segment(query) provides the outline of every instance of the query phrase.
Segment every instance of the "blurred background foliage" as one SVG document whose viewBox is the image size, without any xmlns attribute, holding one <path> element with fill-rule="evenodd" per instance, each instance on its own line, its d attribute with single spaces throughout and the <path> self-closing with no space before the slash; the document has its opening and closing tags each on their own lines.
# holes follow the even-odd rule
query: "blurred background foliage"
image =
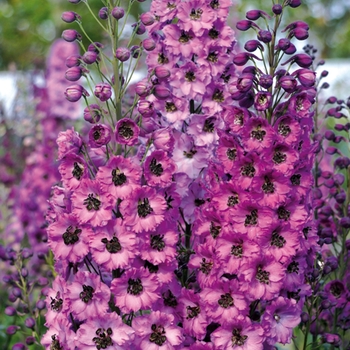
<svg viewBox="0 0 350 350">
<path fill-rule="evenodd" d="M 69 28 L 79 29 L 75 24 L 66 24 L 61 19 L 61 12 L 70 10 L 79 13 L 82 17 L 84 28 L 94 41 L 103 41 L 100 32 L 96 32 L 96 26 L 94 21 L 90 21 L 91 17 L 83 3 L 74 5 L 65 0 L 0 0 L 0 70 L 7 70 L 15 64 L 18 70 L 24 70 L 43 67 L 46 54 L 51 43 L 55 38 L 60 37 L 63 30 Z M 301 8 L 286 10 L 286 21 L 304 20 L 311 26 L 311 37 L 306 41 L 318 48 L 321 58 L 350 58 L 350 0 L 304 0 Z M 234 0 L 235 6 L 232 12 L 233 26 L 234 22 L 245 17 L 245 11 L 252 9 L 260 9 L 270 12 L 272 1 L 266 0 Z M 142 10 L 149 7 L 150 0 L 140 3 L 136 1 L 133 7 L 133 15 L 137 19 Z M 87 0 L 96 14 L 101 6 L 101 0 Z M 239 33 L 240 37 L 244 38 L 244 34 Z M 84 22 L 84 18 L 90 19 Z"/>
</svg>

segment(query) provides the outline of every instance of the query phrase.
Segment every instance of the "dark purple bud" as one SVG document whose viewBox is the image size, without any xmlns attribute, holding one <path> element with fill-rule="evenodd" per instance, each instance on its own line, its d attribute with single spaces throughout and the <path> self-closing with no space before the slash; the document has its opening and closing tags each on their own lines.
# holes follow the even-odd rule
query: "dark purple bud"
<svg viewBox="0 0 350 350">
<path fill-rule="evenodd" d="M 144 97 L 148 95 L 150 92 L 150 85 L 145 81 L 141 81 L 136 84 L 135 91 L 140 97 Z"/>
<path fill-rule="evenodd" d="M 278 40 L 277 48 L 283 51 L 284 51 L 290 47 L 291 43 L 289 39 L 287 38 L 282 38 Z"/>
<path fill-rule="evenodd" d="M 106 7 L 102 7 L 99 11 L 98 15 L 100 19 L 101 18 L 103 20 L 109 19 L 108 18 L 108 8 Z"/>
<path fill-rule="evenodd" d="M 291 7 L 294 8 L 299 7 L 301 4 L 301 0 L 289 0 L 287 4 Z"/>
<path fill-rule="evenodd" d="M 86 64 L 92 64 L 96 62 L 98 58 L 98 53 L 97 53 L 94 51 L 88 51 L 83 54 L 82 59 Z"/>
<path fill-rule="evenodd" d="M 141 13 L 140 18 L 141 22 L 146 26 L 148 26 L 152 25 L 155 21 L 155 17 L 151 12 Z"/>
<path fill-rule="evenodd" d="M 8 300 L 12 303 L 14 303 L 17 299 L 17 297 L 13 294 L 9 294 L 8 296 Z"/>
<path fill-rule="evenodd" d="M 24 323 L 27 328 L 34 329 L 35 325 L 35 320 L 31 317 L 29 317 L 25 319 Z"/>
<path fill-rule="evenodd" d="M 283 50 L 284 52 L 285 53 L 289 55 L 293 54 L 297 51 L 295 45 L 292 43 L 290 43 L 289 47 L 287 49 Z"/>
<path fill-rule="evenodd" d="M 284 75 L 286 76 L 282 76 L 278 81 L 279 86 L 281 86 L 286 92 L 291 93 L 295 91 L 297 86 L 297 82 L 295 78 L 290 75 Z"/>
<path fill-rule="evenodd" d="M 46 304 L 44 300 L 38 300 L 36 304 L 36 306 L 38 310 L 42 310 L 46 308 Z"/>
<path fill-rule="evenodd" d="M 87 51 L 91 51 L 96 53 L 99 54 L 104 47 L 104 45 L 102 43 L 98 42 L 94 42 L 90 44 L 89 45 Z"/>
<path fill-rule="evenodd" d="M 254 76 L 253 74 L 249 73 L 245 73 L 240 76 L 237 81 L 237 89 L 241 92 L 246 92 L 250 90 L 253 84 Z"/>
<path fill-rule="evenodd" d="M 346 198 L 346 194 L 344 190 L 342 188 L 340 193 L 339 191 L 339 193 L 335 195 L 335 199 L 337 203 L 342 204 L 345 202 Z"/>
<path fill-rule="evenodd" d="M 131 56 L 136 59 L 140 56 L 141 52 L 141 50 L 139 46 L 135 45 L 133 45 L 130 49 Z"/>
<path fill-rule="evenodd" d="M 28 275 L 28 269 L 24 267 L 21 269 L 21 273 L 22 277 L 26 278 Z"/>
<path fill-rule="evenodd" d="M 263 45 L 257 40 L 250 40 L 248 41 L 247 41 L 244 47 L 246 51 L 251 52 L 253 52 L 259 47 L 260 50 L 264 51 Z"/>
<path fill-rule="evenodd" d="M 118 47 L 116 51 L 116 58 L 122 62 L 123 62 L 127 61 L 130 57 L 131 54 L 129 49 L 125 47 Z"/>
<path fill-rule="evenodd" d="M 153 41 L 155 40 L 150 39 L 146 39 L 142 41 L 142 45 L 146 51 L 151 51 L 155 49 L 156 45 L 157 44 Z"/>
<path fill-rule="evenodd" d="M 337 99 L 335 96 L 332 96 L 328 98 L 326 102 L 330 104 L 332 104 L 336 103 Z"/>
<path fill-rule="evenodd" d="M 92 104 L 90 105 L 84 109 L 84 119 L 89 122 L 93 124 L 96 123 L 98 123 L 101 117 L 102 113 L 100 108 L 99 105 L 95 104 Z"/>
<path fill-rule="evenodd" d="M 325 310 L 331 307 L 332 305 L 330 301 L 326 299 L 327 300 L 323 300 L 321 303 L 321 309 Z"/>
<path fill-rule="evenodd" d="M 19 329 L 20 331 L 20 327 L 16 325 L 12 325 L 10 326 L 6 329 L 6 333 L 9 335 L 14 335 Z"/>
<path fill-rule="evenodd" d="M 271 42 L 272 38 L 272 35 L 270 31 L 266 30 L 260 30 L 257 35 L 258 40 L 263 41 L 261 42 L 267 43 Z"/>
<path fill-rule="evenodd" d="M 234 58 L 233 59 L 233 63 L 238 66 L 242 66 L 248 62 L 248 60 L 253 58 L 258 60 L 262 60 L 256 56 L 252 54 L 244 52 L 242 52 L 237 54 L 236 54 Z"/>
<path fill-rule="evenodd" d="M 80 79 L 83 73 L 83 71 L 81 67 L 76 66 L 68 69 L 65 73 L 65 78 L 70 81 L 76 81 Z"/>
<path fill-rule="evenodd" d="M 38 285 L 40 286 L 44 286 L 48 284 L 49 282 L 47 278 L 46 277 L 42 277 L 42 276 L 38 278 L 37 281 Z"/>
<path fill-rule="evenodd" d="M 124 13 L 125 13 L 123 8 L 121 7 L 114 7 L 112 11 L 112 16 L 117 20 L 118 20 L 124 17 Z"/>
<path fill-rule="evenodd" d="M 171 94 L 169 90 L 169 89 L 162 85 L 156 85 L 153 89 L 153 95 L 158 98 L 158 99 L 163 100 L 167 99 L 170 95 Z"/>
<path fill-rule="evenodd" d="M 343 217 L 342 219 L 341 217 L 340 224 L 342 227 L 347 229 L 350 228 L 350 217 Z"/>
<path fill-rule="evenodd" d="M 241 20 L 237 22 L 236 27 L 237 29 L 242 31 L 246 31 L 252 27 L 254 27 L 258 29 L 260 29 L 255 23 L 249 20 Z"/>
<path fill-rule="evenodd" d="M 65 62 L 67 67 L 70 68 L 75 66 L 79 66 L 81 62 L 81 56 L 79 55 L 71 55 L 73 56 L 69 56 L 66 60 L 66 62 Z"/>
<path fill-rule="evenodd" d="M 25 344 L 21 343 L 17 343 L 12 346 L 12 350 L 27 350 L 27 346 L 26 348 Z"/>
<path fill-rule="evenodd" d="M 25 259 L 31 258 L 33 255 L 33 251 L 29 248 L 23 248 L 23 250 L 21 252 L 22 258 Z"/>
<path fill-rule="evenodd" d="M 249 66 L 245 67 L 242 71 L 242 74 L 246 74 L 247 73 L 251 74 L 256 75 L 257 71 L 256 67 L 254 66 Z"/>
<path fill-rule="evenodd" d="M 338 149 L 334 147 L 329 146 L 329 147 L 326 148 L 326 153 L 332 155 L 338 153 L 339 153 Z"/>
<path fill-rule="evenodd" d="M 272 9 L 273 13 L 277 15 L 281 14 L 283 9 L 282 5 L 278 4 L 274 4 L 276 5 L 273 5 Z"/>
<path fill-rule="evenodd" d="M 340 186 L 344 183 L 345 179 L 344 175 L 340 173 L 336 174 L 335 174 L 333 178 L 335 182 L 338 186 Z"/>
<path fill-rule="evenodd" d="M 321 89 L 328 89 L 330 85 L 328 84 L 330 83 L 324 82 L 320 88 Z"/>
<path fill-rule="evenodd" d="M 330 141 L 333 141 L 335 137 L 335 135 L 333 131 L 329 130 L 328 129 L 325 133 L 325 138 Z"/>
<path fill-rule="evenodd" d="M 272 97 L 271 93 L 267 92 L 265 92 L 259 91 L 255 96 L 254 101 L 254 105 L 257 111 L 263 111 L 267 109 L 271 106 L 272 102 Z"/>
<path fill-rule="evenodd" d="M 282 64 L 282 65 L 286 65 L 288 63 L 295 63 L 301 67 L 304 68 L 309 68 L 309 67 L 312 63 L 312 59 L 309 55 L 305 54 L 297 54 L 293 56 L 290 59 L 283 63 Z"/>
<path fill-rule="evenodd" d="M 324 333 L 321 338 L 322 342 L 325 343 L 331 344 L 337 347 L 341 344 L 341 338 L 338 334 Z"/>
<path fill-rule="evenodd" d="M 334 129 L 338 131 L 342 131 L 347 129 L 346 128 L 345 125 L 341 124 L 335 124 Z"/>
<path fill-rule="evenodd" d="M 309 320 L 309 316 L 306 312 L 302 312 L 301 316 L 301 320 L 303 323 L 307 323 Z"/>
<path fill-rule="evenodd" d="M 296 76 L 300 83 L 305 87 L 310 87 L 314 85 L 316 80 L 316 73 L 313 71 L 308 69 L 302 68 L 301 68 L 292 73 L 293 76 Z"/>
<path fill-rule="evenodd" d="M 239 106 L 245 108 L 250 108 L 254 103 L 254 97 L 253 93 L 249 91 L 249 92 L 244 95 L 244 97 L 239 100 Z"/>
<path fill-rule="evenodd" d="M 104 102 L 108 100 L 112 95 L 112 90 L 110 85 L 106 83 L 98 83 L 95 87 L 94 94 L 96 97 L 100 99 L 100 101 Z"/>
<path fill-rule="evenodd" d="M 143 23 L 139 22 L 137 23 L 132 24 L 132 27 L 135 28 L 136 28 L 136 34 L 141 35 L 145 33 L 146 32 L 146 28 Z"/>
<path fill-rule="evenodd" d="M 75 12 L 72 11 L 62 12 L 61 18 L 64 22 L 69 23 L 71 23 L 77 20 L 79 20 L 82 18 Z"/>
<path fill-rule="evenodd" d="M 72 29 L 67 29 L 62 32 L 62 37 L 65 41 L 70 42 L 72 42 L 76 40 L 79 41 L 81 41 L 82 37 L 81 36 L 76 30 Z"/>
<path fill-rule="evenodd" d="M 26 344 L 29 345 L 33 345 L 35 342 L 35 337 L 32 336 L 28 336 L 26 339 Z"/>
<path fill-rule="evenodd" d="M 67 88 L 64 94 L 65 94 L 66 99 L 71 102 L 76 102 L 83 96 L 90 96 L 89 93 L 80 85 L 76 84 Z"/>
<path fill-rule="evenodd" d="M 6 307 L 4 311 L 6 315 L 11 316 L 13 316 L 17 314 L 16 309 L 14 307 L 10 306 Z"/>
<path fill-rule="evenodd" d="M 324 181 L 324 186 L 328 188 L 331 188 L 335 186 L 335 183 L 333 179 L 328 179 Z"/>
<path fill-rule="evenodd" d="M 290 33 L 291 38 L 293 36 L 299 40 L 306 40 L 309 36 L 308 30 L 304 28 L 296 28 L 290 32 Z"/>
<path fill-rule="evenodd" d="M 12 291 L 12 294 L 18 298 L 20 298 L 22 294 L 21 291 L 21 289 L 16 287 L 16 289 L 15 287 Z"/>
<path fill-rule="evenodd" d="M 160 79 L 164 79 L 170 77 L 170 71 L 166 68 L 162 66 L 157 66 L 154 71 L 155 75 Z"/>
<path fill-rule="evenodd" d="M 312 192 L 314 200 L 315 199 L 321 199 L 322 197 L 322 191 L 318 188 L 313 188 Z"/>
</svg>

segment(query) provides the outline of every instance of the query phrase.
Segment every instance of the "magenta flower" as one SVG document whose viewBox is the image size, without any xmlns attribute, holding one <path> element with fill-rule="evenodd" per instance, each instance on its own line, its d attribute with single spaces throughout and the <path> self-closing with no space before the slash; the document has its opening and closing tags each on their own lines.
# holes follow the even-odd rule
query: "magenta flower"
<svg viewBox="0 0 350 350">
<path fill-rule="evenodd" d="M 137 188 L 120 204 L 120 210 L 126 225 L 131 227 L 135 232 L 139 233 L 143 231 L 149 231 L 155 229 L 164 219 L 165 211 L 167 206 L 164 198 L 160 195 L 156 193 L 155 189 L 144 186 L 143 187 Z"/>
<path fill-rule="evenodd" d="M 135 342 L 136 347 L 135 350 L 145 350 L 143 349 L 152 350 L 173 350 L 177 348 L 183 341 L 182 329 L 175 325 L 174 316 L 170 314 L 166 314 L 159 311 L 155 311 L 148 315 L 135 318 L 133 322 L 133 327 L 136 333 Z"/>
<path fill-rule="evenodd" d="M 126 144 L 124 145 L 130 146 L 134 145 L 138 142 L 139 128 L 135 122 L 132 119 L 126 118 L 119 120 L 115 128 L 115 137 L 117 142 L 121 144 Z"/>
<path fill-rule="evenodd" d="M 87 179 L 89 174 L 87 165 L 84 159 L 80 157 L 73 153 L 68 153 L 63 157 L 59 166 L 59 170 L 63 184 L 67 189 L 73 190 L 80 186 L 80 181 L 83 179 Z"/>
<path fill-rule="evenodd" d="M 103 146 L 109 143 L 111 139 L 111 132 L 110 127 L 104 124 L 94 124 L 90 130 L 89 133 L 89 142 L 90 146 L 94 148 L 98 148 Z"/>
<path fill-rule="evenodd" d="M 67 100 L 71 102 L 77 102 L 82 96 L 86 97 L 90 96 L 89 94 L 81 85 L 75 84 L 76 85 L 69 86 L 64 93 Z"/>
<path fill-rule="evenodd" d="M 95 86 L 95 88 L 94 93 L 97 98 L 99 98 L 99 100 L 103 102 L 108 100 L 112 95 L 112 90 L 110 85 L 106 83 L 100 83 Z"/>
<path fill-rule="evenodd" d="M 112 280 L 111 286 L 110 288 L 115 297 L 115 303 L 122 311 L 128 313 L 132 311 L 136 312 L 140 310 L 150 309 L 155 301 L 160 298 L 158 291 L 159 286 L 157 278 L 154 274 L 151 274 L 144 266 L 139 268 L 131 268 L 124 273 L 120 278 Z"/>
<path fill-rule="evenodd" d="M 59 159 L 63 158 L 66 154 L 70 152 L 79 153 L 80 150 L 82 146 L 82 141 L 80 135 L 72 128 L 73 129 L 69 129 L 64 132 L 60 132 L 57 139 L 58 151 L 58 157 Z"/>
<path fill-rule="evenodd" d="M 267 92 L 263 92 L 261 91 L 257 93 L 254 98 L 254 107 L 255 107 L 257 111 L 264 111 L 272 106 L 272 97 L 271 93 Z"/>
</svg>

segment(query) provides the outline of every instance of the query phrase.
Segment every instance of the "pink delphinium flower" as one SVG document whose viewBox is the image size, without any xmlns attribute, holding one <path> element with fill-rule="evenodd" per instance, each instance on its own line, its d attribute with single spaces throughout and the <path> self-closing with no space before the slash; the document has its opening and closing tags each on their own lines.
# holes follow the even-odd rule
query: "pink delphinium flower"
<svg viewBox="0 0 350 350">
<path fill-rule="evenodd" d="M 58 157 L 59 159 L 63 158 L 63 156 L 70 152 L 79 153 L 82 146 L 82 141 L 80 135 L 72 128 L 73 129 L 69 129 L 64 132 L 60 132 L 57 139 L 58 149 Z"/>
<path fill-rule="evenodd" d="M 121 144 L 123 144 L 129 146 L 135 145 L 138 141 L 139 131 L 140 133 L 138 125 L 131 119 L 129 118 L 123 118 L 118 121 L 115 128 L 115 137 L 117 142 Z"/>
<path fill-rule="evenodd" d="M 158 289 L 159 287 L 156 275 L 148 273 L 150 272 L 146 269 L 142 267 L 138 269 L 132 268 L 128 270 L 119 278 L 112 281 L 111 286 L 111 291 L 115 297 L 115 303 L 122 311 L 127 313 L 133 311 L 134 312 L 151 308 L 153 303 L 159 298 Z"/>
<path fill-rule="evenodd" d="M 88 178 L 89 171 L 88 173 L 88 167 L 84 159 L 77 155 L 73 153 L 69 153 L 63 157 L 59 166 L 59 170 L 63 184 L 67 189 L 73 190 L 79 187 L 81 179 Z"/>
<path fill-rule="evenodd" d="M 149 315 L 138 317 L 133 320 L 133 328 L 135 329 L 136 335 L 135 340 L 136 350 L 145 350 L 143 349 L 152 350 L 176 350 L 183 340 L 182 329 L 176 326 L 174 320 L 174 316 L 170 314 L 166 314 L 159 311 L 154 311 Z"/>
</svg>

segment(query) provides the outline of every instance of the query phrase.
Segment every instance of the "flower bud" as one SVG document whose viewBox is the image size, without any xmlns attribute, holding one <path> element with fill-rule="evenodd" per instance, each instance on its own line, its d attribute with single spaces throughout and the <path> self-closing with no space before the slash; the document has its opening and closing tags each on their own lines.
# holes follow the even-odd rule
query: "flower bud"
<svg viewBox="0 0 350 350">
<path fill-rule="evenodd" d="M 121 7 L 114 7 L 112 11 L 112 16 L 117 20 L 118 20 L 124 17 L 124 13 L 125 13 L 123 8 Z"/>
<path fill-rule="evenodd" d="M 259 10 L 248 10 L 250 11 L 246 12 L 246 18 L 249 20 L 254 20 L 252 21 L 259 19 L 261 17 L 266 17 L 270 18 L 270 17 L 266 12 Z"/>
<path fill-rule="evenodd" d="M 250 90 L 253 84 L 254 76 L 254 75 L 250 73 L 244 73 L 238 78 L 237 83 L 237 89 L 241 92 L 246 92 Z"/>
<path fill-rule="evenodd" d="M 137 45 L 133 45 L 130 49 L 131 56 L 136 59 L 141 55 L 141 50 L 139 46 Z"/>
<path fill-rule="evenodd" d="M 324 333 L 321 338 L 322 342 L 325 343 L 331 344 L 337 347 L 341 344 L 341 338 L 338 334 Z"/>
<path fill-rule="evenodd" d="M 46 304 L 44 300 L 38 300 L 36 304 L 36 306 L 38 310 L 42 310 L 46 308 Z"/>
<path fill-rule="evenodd" d="M 81 41 L 82 37 L 81 36 L 76 30 L 72 29 L 67 29 L 62 32 L 62 37 L 65 41 L 70 42 L 72 42 L 76 40 Z"/>
<path fill-rule="evenodd" d="M 256 24 L 249 20 L 241 20 L 237 22 L 236 27 L 237 29 L 242 31 L 246 31 L 252 27 L 259 28 Z"/>
<path fill-rule="evenodd" d="M 153 14 L 151 12 L 141 13 L 140 18 L 141 22 L 146 26 L 150 26 L 151 25 L 155 22 L 155 18 Z"/>
<path fill-rule="evenodd" d="M 292 73 L 293 76 L 296 76 L 300 83 L 305 87 L 310 87 L 314 85 L 316 80 L 316 73 L 313 71 L 308 69 L 302 68 Z"/>
<path fill-rule="evenodd" d="M 15 297 L 20 298 L 22 294 L 21 291 L 21 289 L 16 287 L 16 289 L 15 287 L 12 291 L 12 293 Z"/>
<path fill-rule="evenodd" d="M 151 117 L 154 112 L 154 106 L 152 102 L 145 100 L 140 100 L 138 104 L 138 111 L 142 116 L 147 117 Z"/>
<path fill-rule="evenodd" d="M 98 42 L 94 42 L 90 44 L 89 45 L 87 51 L 91 51 L 97 53 L 95 54 L 99 54 L 104 47 L 104 45 L 102 43 Z"/>
<path fill-rule="evenodd" d="M 136 84 L 135 91 L 140 97 L 144 97 L 148 95 L 150 92 L 150 85 L 146 82 L 148 81 L 142 80 L 144 81 L 141 81 Z"/>
<path fill-rule="evenodd" d="M 254 58 L 258 60 L 262 60 L 256 56 L 252 54 L 244 52 L 242 52 L 237 54 L 236 54 L 234 58 L 233 59 L 233 63 L 238 66 L 242 66 L 247 63 L 249 59 Z"/>
<path fill-rule="evenodd" d="M 307 68 L 311 65 L 313 60 L 312 59 L 309 55 L 305 54 L 297 54 L 293 56 L 290 59 L 283 63 L 282 64 L 282 65 L 286 65 L 288 63 L 295 63 L 301 67 L 303 68 Z"/>
<path fill-rule="evenodd" d="M 31 336 L 27 336 L 29 337 L 26 337 L 26 344 L 29 345 L 33 345 L 35 342 L 35 337 Z"/>
<path fill-rule="evenodd" d="M 35 325 L 35 320 L 31 317 L 29 317 L 25 319 L 24 323 L 27 328 L 34 329 Z"/>
<path fill-rule="evenodd" d="M 79 20 L 82 18 L 75 12 L 72 11 L 62 12 L 61 18 L 64 22 L 69 23 L 71 23 L 77 20 Z"/>
<path fill-rule="evenodd" d="M 104 20 L 108 19 L 108 8 L 106 7 L 102 7 L 99 11 L 98 15 L 100 19 Z"/>
<path fill-rule="evenodd" d="M 70 68 L 75 66 L 79 66 L 81 62 L 81 56 L 79 55 L 72 55 L 70 56 L 66 59 L 66 63 L 65 61 L 67 67 Z"/>
<path fill-rule="evenodd" d="M 68 69 L 65 73 L 65 78 L 70 81 L 76 81 L 80 79 L 83 73 L 83 71 L 81 67 L 79 67 L 75 66 Z"/>
<path fill-rule="evenodd" d="M 154 71 L 155 75 L 160 79 L 164 79 L 170 77 L 170 71 L 166 68 L 162 66 L 157 66 Z"/>
<path fill-rule="evenodd" d="M 107 101 L 112 95 L 112 92 L 111 87 L 109 84 L 105 83 L 100 83 L 95 86 L 94 95 L 98 98 L 103 102 Z"/>
<path fill-rule="evenodd" d="M 337 148 L 333 147 L 329 146 L 331 147 L 327 147 L 326 149 L 326 153 L 332 155 L 338 153 L 339 153 Z"/>
<path fill-rule="evenodd" d="M 31 258 L 33 256 L 33 252 L 32 249 L 28 248 L 23 248 L 21 252 L 22 258 L 25 259 Z"/>
<path fill-rule="evenodd" d="M 9 316 L 13 316 L 17 314 L 16 309 L 14 307 L 10 306 L 9 306 L 5 308 L 4 313 Z"/>
<path fill-rule="evenodd" d="M 141 35 L 145 33 L 146 32 L 146 28 L 143 23 L 140 22 L 132 24 L 132 27 L 135 28 L 136 28 L 136 33 L 137 35 Z"/>
<path fill-rule="evenodd" d="M 335 182 L 336 185 L 340 186 L 344 183 L 345 179 L 344 175 L 340 173 L 336 174 L 335 174 L 333 178 Z"/>
<path fill-rule="evenodd" d="M 89 94 L 81 85 L 75 84 L 76 85 L 69 86 L 64 93 L 67 100 L 71 102 L 76 102 L 83 96 L 90 96 Z"/>
<path fill-rule="evenodd" d="M 89 142 L 90 146 L 94 148 L 98 148 L 103 146 L 109 143 L 111 139 L 111 132 L 109 127 L 103 124 L 95 124 L 91 129 L 89 133 Z"/>
<path fill-rule="evenodd" d="M 272 35 L 270 31 L 266 30 L 260 30 L 258 33 L 257 37 L 258 39 L 259 40 L 265 43 L 267 43 L 271 42 L 272 38 Z"/>
<path fill-rule="evenodd" d="M 8 327 L 7 326 L 6 333 L 9 335 L 14 335 L 19 329 L 20 331 L 20 327 L 16 325 L 12 325 Z"/>
<path fill-rule="evenodd" d="M 281 14 L 283 9 L 282 5 L 278 4 L 274 4 L 276 5 L 273 5 L 272 9 L 273 13 L 277 15 Z"/>
<path fill-rule="evenodd" d="M 290 32 L 290 36 L 293 36 L 299 40 L 306 40 L 309 36 L 308 30 L 304 28 L 296 28 Z"/>
<path fill-rule="evenodd" d="M 162 85 L 156 85 L 153 89 L 153 95 L 158 98 L 158 99 L 163 100 L 167 99 L 170 95 L 171 94 L 169 90 L 169 89 Z"/>
<path fill-rule="evenodd" d="M 334 129 L 338 131 L 344 131 L 342 130 L 346 131 L 346 129 L 344 125 L 342 124 L 335 124 Z"/>
<path fill-rule="evenodd" d="M 89 122 L 93 124 L 96 123 L 98 123 L 101 117 L 102 113 L 100 108 L 99 105 L 95 104 L 92 104 L 90 105 L 84 109 L 84 119 Z"/>
<path fill-rule="evenodd" d="M 130 57 L 131 54 L 129 49 L 124 47 L 118 47 L 116 51 L 116 58 L 122 62 L 123 62 L 127 61 Z"/>
<path fill-rule="evenodd" d="M 297 86 L 297 82 L 295 78 L 290 75 L 284 75 L 286 76 L 282 76 L 278 81 L 279 86 L 281 86 L 286 92 L 290 93 L 294 92 Z"/>
<path fill-rule="evenodd" d="M 12 350 L 25 350 L 27 349 L 25 345 L 22 343 L 17 343 L 12 346 Z"/>
<path fill-rule="evenodd" d="M 83 54 L 82 59 L 86 64 L 92 64 L 96 62 L 98 58 L 98 54 L 96 52 L 92 51 L 87 51 Z"/>
<path fill-rule="evenodd" d="M 257 40 L 251 40 L 247 41 L 244 47 L 246 51 L 250 52 L 254 52 L 259 46 L 259 49 L 263 51 L 264 49 L 261 43 Z"/>
<path fill-rule="evenodd" d="M 343 217 L 342 219 L 341 217 L 340 224 L 342 227 L 347 229 L 350 228 L 350 217 Z"/>
<path fill-rule="evenodd" d="M 301 316 L 301 320 L 303 323 L 307 323 L 309 320 L 309 316 L 306 312 L 302 312 Z"/>
<path fill-rule="evenodd" d="M 142 45 L 146 51 L 151 51 L 155 49 L 156 45 L 156 43 L 151 39 L 146 39 L 142 41 Z"/>
<path fill-rule="evenodd" d="M 346 194 L 344 190 L 342 188 L 340 193 L 339 191 L 339 193 L 335 195 L 335 199 L 337 203 L 342 204 L 345 202 L 346 198 Z"/>
<path fill-rule="evenodd" d="M 26 278 L 28 275 L 28 269 L 24 267 L 21 269 L 21 273 L 22 277 Z"/>
<path fill-rule="evenodd" d="M 301 0 L 289 0 L 288 3 L 289 6 L 293 8 L 299 7 L 301 4 Z"/>
<path fill-rule="evenodd" d="M 333 131 L 329 130 L 328 129 L 325 133 L 325 138 L 330 141 L 333 141 L 335 137 L 335 135 Z"/>
<path fill-rule="evenodd" d="M 273 77 L 270 75 L 266 74 L 262 74 L 260 77 L 259 81 L 259 85 L 264 88 L 267 89 L 271 87 L 273 83 Z"/>
</svg>

